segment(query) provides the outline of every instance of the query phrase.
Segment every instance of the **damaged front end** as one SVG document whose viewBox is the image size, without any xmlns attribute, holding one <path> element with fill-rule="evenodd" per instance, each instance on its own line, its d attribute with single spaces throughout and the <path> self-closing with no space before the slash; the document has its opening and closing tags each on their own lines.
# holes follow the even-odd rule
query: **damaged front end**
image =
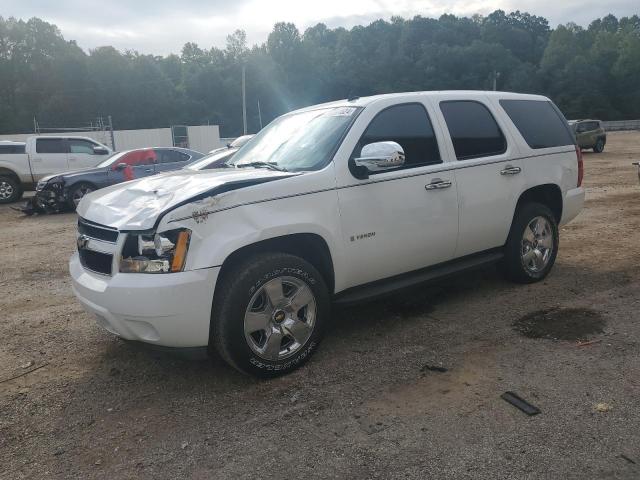
<svg viewBox="0 0 640 480">
<path fill-rule="evenodd" d="M 54 213 L 59 213 L 72 210 L 68 197 L 68 192 L 65 186 L 64 179 L 60 176 L 43 181 L 38 182 L 36 189 L 35 195 L 26 201 L 24 205 L 20 210 L 27 215 Z"/>
</svg>

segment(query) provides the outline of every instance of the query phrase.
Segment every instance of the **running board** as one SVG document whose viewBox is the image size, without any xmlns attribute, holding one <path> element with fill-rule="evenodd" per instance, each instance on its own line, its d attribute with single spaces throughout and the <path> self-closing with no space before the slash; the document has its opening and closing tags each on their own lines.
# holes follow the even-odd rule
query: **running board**
<svg viewBox="0 0 640 480">
<path fill-rule="evenodd" d="M 502 259 L 504 255 L 501 249 L 474 254 L 423 269 L 410 272 L 393 277 L 373 282 L 360 286 L 351 288 L 337 294 L 333 299 L 333 303 L 339 305 L 345 305 L 357 303 L 377 297 L 389 294 L 408 287 L 444 278 L 466 270 L 476 269 L 496 262 Z"/>
</svg>

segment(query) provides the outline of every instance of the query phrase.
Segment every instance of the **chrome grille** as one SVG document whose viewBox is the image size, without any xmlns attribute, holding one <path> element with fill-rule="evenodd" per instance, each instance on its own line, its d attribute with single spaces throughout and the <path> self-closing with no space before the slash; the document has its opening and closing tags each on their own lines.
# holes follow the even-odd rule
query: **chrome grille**
<svg viewBox="0 0 640 480">
<path fill-rule="evenodd" d="M 112 243 L 116 243 L 118 236 L 118 231 L 113 228 L 105 226 L 79 218 L 78 221 L 78 230 L 79 234 L 88 236 L 88 237 Z"/>
</svg>

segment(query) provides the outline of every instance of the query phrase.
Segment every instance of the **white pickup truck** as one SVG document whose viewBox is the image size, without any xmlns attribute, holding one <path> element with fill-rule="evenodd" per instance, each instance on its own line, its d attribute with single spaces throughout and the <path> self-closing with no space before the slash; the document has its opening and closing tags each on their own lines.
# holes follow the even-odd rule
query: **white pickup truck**
<svg viewBox="0 0 640 480">
<path fill-rule="evenodd" d="M 34 136 L 27 138 L 26 143 L 5 141 L 0 142 L 0 203 L 9 203 L 19 200 L 25 190 L 33 189 L 39 179 L 52 174 L 62 173 L 68 171 L 94 167 L 105 159 L 108 155 L 113 154 L 112 150 L 90 138 L 74 136 Z"/>
<path fill-rule="evenodd" d="M 492 262 L 499 262 L 508 278 L 524 284 L 539 281 L 550 272 L 558 252 L 559 227 L 577 216 L 584 203 L 582 155 L 563 115 L 547 97 L 509 93 L 452 91 L 393 94 L 340 101 L 306 108 L 279 117 L 241 148 L 224 168 L 198 172 L 180 171 L 102 189 L 85 197 L 79 204 L 78 251 L 70 260 L 73 292 L 103 328 L 123 338 L 167 347 L 215 349 L 231 366 L 261 378 L 286 373 L 303 364 L 317 347 L 328 322 L 331 302 L 354 302 Z"/>
</svg>

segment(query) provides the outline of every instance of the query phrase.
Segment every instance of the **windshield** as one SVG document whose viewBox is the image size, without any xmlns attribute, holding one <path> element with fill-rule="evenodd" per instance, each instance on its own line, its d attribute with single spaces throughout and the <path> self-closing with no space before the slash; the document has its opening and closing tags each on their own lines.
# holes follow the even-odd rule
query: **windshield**
<svg viewBox="0 0 640 480">
<path fill-rule="evenodd" d="M 96 166 L 98 167 L 96 168 L 102 167 L 106 167 L 111 165 L 118 160 L 124 156 L 129 151 L 124 151 L 122 152 L 118 152 L 110 156 L 102 162 Z"/>
<path fill-rule="evenodd" d="M 238 167 L 265 164 L 270 164 L 284 170 L 291 171 L 317 170 L 323 168 L 330 160 L 344 134 L 360 109 L 355 106 L 322 108 L 298 113 L 284 115 L 276 119 L 241 148 L 228 164 Z"/>
<path fill-rule="evenodd" d="M 231 149 L 225 148 L 224 150 L 212 153 L 195 161 L 184 167 L 184 169 L 197 171 L 206 169 L 221 168 L 225 166 L 226 161 L 234 155 L 237 150 L 236 148 Z"/>
</svg>

